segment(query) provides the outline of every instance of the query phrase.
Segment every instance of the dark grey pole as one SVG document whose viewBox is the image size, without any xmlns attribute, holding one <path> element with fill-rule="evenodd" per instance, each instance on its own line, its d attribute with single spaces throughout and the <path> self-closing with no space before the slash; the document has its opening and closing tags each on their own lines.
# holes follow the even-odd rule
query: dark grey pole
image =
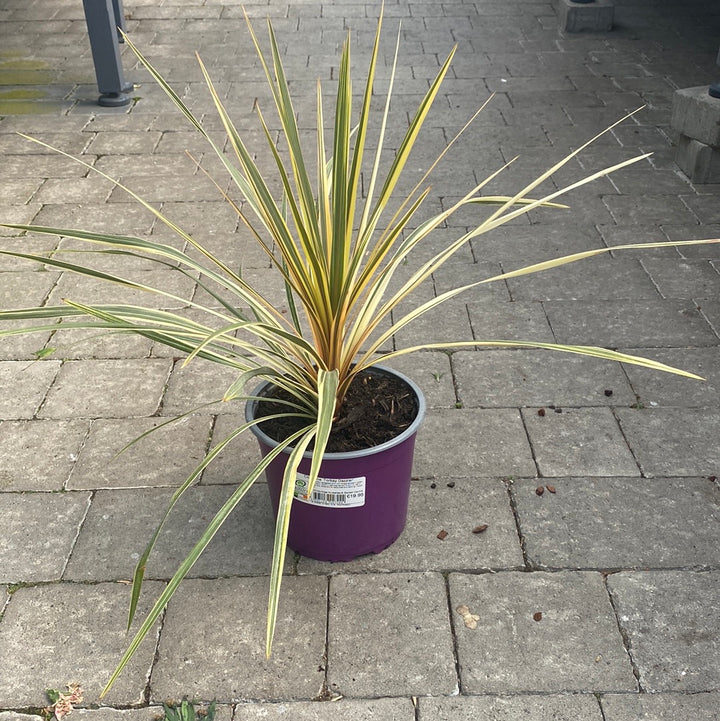
<svg viewBox="0 0 720 721">
<path fill-rule="evenodd" d="M 82 0 L 89 36 L 98 87 L 100 94 L 98 102 L 101 106 L 116 107 L 130 104 L 130 98 L 127 94 L 134 85 L 125 81 L 120 57 L 118 28 L 124 28 L 122 0 Z"/>
<path fill-rule="evenodd" d="M 716 98 L 720 98 L 720 81 L 713 83 L 709 86 L 709 95 Z M 720 50 L 719 50 L 716 63 L 720 66 Z"/>
</svg>

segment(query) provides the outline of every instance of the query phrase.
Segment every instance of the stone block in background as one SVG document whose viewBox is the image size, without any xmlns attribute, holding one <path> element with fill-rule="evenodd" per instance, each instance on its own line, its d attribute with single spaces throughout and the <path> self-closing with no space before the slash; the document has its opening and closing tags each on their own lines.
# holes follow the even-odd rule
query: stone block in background
<svg viewBox="0 0 720 721">
<path fill-rule="evenodd" d="M 720 98 L 713 97 L 709 94 L 707 85 L 676 90 L 673 97 L 671 128 L 678 133 L 675 158 L 677 164 L 693 183 L 720 183 Z"/>
<path fill-rule="evenodd" d="M 608 0 L 592 0 L 588 2 L 576 2 L 572 0 L 558 0 L 558 12 L 560 20 L 560 28 L 568 32 L 580 32 L 584 31 L 597 32 L 605 32 L 612 29 L 614 14 L 614 4 Z"/>
</svg>

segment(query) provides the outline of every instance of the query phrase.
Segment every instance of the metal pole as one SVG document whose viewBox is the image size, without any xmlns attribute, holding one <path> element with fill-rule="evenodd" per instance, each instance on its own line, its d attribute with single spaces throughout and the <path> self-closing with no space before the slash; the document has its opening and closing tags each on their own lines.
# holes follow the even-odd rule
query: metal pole
<svg viewBox="0 0 720 721">
<path fill-rule="evenodd" d="M 720 81 L 713 83 L 709 86 L 709 95 L 715 98 L 720 98 Z M 720 65 L 720 50 L 717 57 L 717 64 Z"/>
<path fill-rule="evenodd" d="M 124 25 L 122 14 L 122 0 L 83 0 L 83 5 L 91 47 L 97 82 L 100 95 L 98 102 L 101 106 L 116 107 L 130 104 L 130 98 L 127 94 L 133 87 L 132 83 L 127 83 L 124 78 L 120 56 L 118 37 L 118 28 Z"/>
</svg>

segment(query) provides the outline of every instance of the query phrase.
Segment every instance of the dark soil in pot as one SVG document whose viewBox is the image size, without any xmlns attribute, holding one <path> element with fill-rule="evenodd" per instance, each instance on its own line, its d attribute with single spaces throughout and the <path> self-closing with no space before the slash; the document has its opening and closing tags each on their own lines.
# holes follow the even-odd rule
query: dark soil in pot
<svg viewBox="0 0 720 721">
<path fill-rule="evenodd" d="M 349 452 L 371 448 L 391 440 L 399 435 L 412 424 L 418 414 L 418 404 L 414 392 L 402 379 L 392 375 L 376 373 L 370 369 L 360 372 L 350 386 L 343 405 L 338 416 L 335 420 L 326 451 L 331 452 Z M 265 433 L 276 441 L 280 441 L 309 424 L 308 419 L 291 417 L 265 421 L 260 426 Z M 273 387 L 268 395 L 269 400 L 258 404 L 257 413 L 259 417 L 287 411 L 287 405 L 272 402 L 272 398 L 292 400 L 291 396 L 278 387 Z"/>
</svg>

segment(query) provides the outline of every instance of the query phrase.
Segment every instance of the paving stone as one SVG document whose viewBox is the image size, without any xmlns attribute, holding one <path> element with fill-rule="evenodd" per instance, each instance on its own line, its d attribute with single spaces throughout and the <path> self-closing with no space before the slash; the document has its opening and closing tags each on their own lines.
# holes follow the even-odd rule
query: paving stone
<svg viewBox="0 0 720 721">
<path fill-rule="evenodd" d="M 28 307 L 34 307 L 42 304 L 57 281 L 60 274 L 55 272 L 42 272 L 23 270 L 4 272 L 0 273 L 2 281 L 2 287 L 0 291 L 0 306 L 3 310 Z"/>
<path fill-rule="evenodd" d="M 82 708 L 76 708 L 73 712 L 74 717 L 81 721 L 156 721 L 164 716 L 164 707 L 156 705 L 129 709 L 118 709 L 107 707 L 101 707 L 96 709 Z M 214 718 L 218 721 L 232 721 L 232 706 L 217 704 Z M 198 704 L 197 700 L 193 700 L 197 711 L 207 710 L 207 704 Z M 168 700 L 179 704 L 179 700 Z"/>
<path fill-rule="evenodd" d="M 415 711 L 412 701 L 406 698 L 382 698 L 378 699 L 364 700 L 343 699 L 333 703 L 304 702 L 268 703 L 243 703 L 236 705 L 234 721 L 255 721 L 259 719 L 270 721 L 339 721 L 415 721 Z"/>
<path fill-rule="evenodd" d="M 520 341 L 555 342 L 554 337 L 541 303 L 533 302 L 520 302 L 498 303 L 491 299 L 469 302 L 467 306 L 474 337 L 477 341 L 501 341 L 505 340 Z"/>
<path fill-rule="evenodd" d="M 0 395 L 0 419 L 29 419 L 34 416 L 46 395 L 61 365 L 60 361 L 45 360 L 40 362 L 16 361 L 0 361 L 0 388 L 4 390 Z"/>
<path fill-rule="evenodd" d="M 271 659 L 265 660 L 265 628 L 268 578 L 242 578 L 186 581 L 169 603 L 151 683 L 151 699 L 177 698 L 184 694 L 189 697 L 216 698 L 220 701 L 302 699 L 309 700 L 319 694 L 324 678 L 323 658 L 325 639 L 327 581 L 320 577 L 285 577 L 282 586 L 282 597 Z"/>
<path fill-rule="evenodd" d="M 252 471 L 260 460 L 260 456 L 258 443 L 254 435 L 249 431 L 235 438 L 212 462 L 203 473 L 201 484 L 231 484 L 236 485 Z M 237 428 L 245 423 L 244 415 L 224 414 L 216 417 L 213 429 L 211 447 L 222 441 Z M 263 474 L 257 483 L 264 483 L 266 478 Z"/>
<path fill-rule="evenodd" d="M 665 693 L 618 695 L 609 694 L 601 697 L 604 721 L 672 721 L 680 718 L 693 719 L 699 721 L 714 721 L 717 717 L 717 710 L 720 705 L 720 694 L 711 692 L 692 694 Z"/>
<path fill-rule="evenodd" d="M 87 151 L 98 155 L 125 154 L 135 154 L 148 155 L 152 154 L 161 137 L 160 132 L 150 132 L 146 130 L 139 132 L 97 132 L 91 141 Z"/>
<path fill-rule="evenodd" d="M 610 409 L 600 408 L 573 408 L 559 407 L 555 409 L 544 409 L 544 415 L 539 414 L 539 409 L 527 409 L 522 412 L 541 476 L 556 477 L 577 475 L 600 476 L 639 476 L 638 467 Z"/>
<path fill-rule="evenodd" d="M 100 205 L 89 203 L 67 204 L 48 204 L 41 207 L 32 220 L 34 224 L 56 228 L 81 228 L 98 232 L 105 232 L 125 235 L 130 234 L 140 234 L 144 235 L 150 232 L 155 222 L 155 217 L 136 203 L 128 202 L 124 203 L 104 204 Z M 16 220 L 17 224 L 24 221 Z"/>
<path fill-rule="evenodd" d="M 637 401 L 643 405 L 651 407 L 664 406 L 701 407 L 717 408 L 720 404 L 720 348 L 662 349 L 621 349 L 630 354 L 637 355 L 646 354 L 654 360 L 700 375 L 705 381 L 699 381 L 672 374 L 652 370 L 633 365 L 625 365 L 624 369 L 637 396 Z"/>
<path fill-rule="evenodd" d="M 46 688 L 63 689 L 70 678 L 76 680 L 83 688 L 85 704 L 97 704 L 100 694 L 125 649 L 128 639 L 125 632 L 127 612 L 130 597 L 129 588 L 119 584 L 82 585 L 78 584 L 51 584 L 41 586 L 16 589 L 0 624 L 0 656 L 14 659 L 0 678 L 0 707 L 7 708 L 41 707 L 47 704 Z M 141 702 L 152 662 L 157 632 L 151 630 L 146 640 L 105 698 L 105 703 L 119 705 L 135 705 Z M 138 605 L 138 620 L 150 610 L 146 600 L 161 593 L 162 584 L 149 582 Z M 132 632 L 139 626 L 135 623 Z"/>
<path fill-rule="evenodd" d="M 470 575 L 450 574 L 450 589 L 462 691 L 467 694 L 538 692 L 544 693 L 567 692 L 636 691 L 637 686 L 601 575 L 587 572 L 531 573 L 506 572 L 495 574 Z M 460 605 L 466 605 L 471 613 L 479 616 L 477 629 L 467 628 L 456 609 Z M 537 612 L 542 614 L 541 620 L 535 620 Z"/>
<path fill-rule="evenodd" d="M 544 307 L 556 336 L 557 342 L 612 347 L 678 347 L 718 345 L 718 338 L 692 302 L 680 300 L 645 300 L 566 301 L 552 301 L 544 303 Z"/>
<path fill-rule="evenodd" d="M 203 201 L 191 202 L 165 202 L 162 206 L 162 213 L 186 232 L 192 235 L 196 234 L 201 242 L 205 235 L 211 235 L 215 233 L 225 234 L 234 232 L 238 225 L 238 218 L 235 212 L 224 202 Z M 169 233 L 164 226 L 158 225 L 157 232 L 168 237 Z"/>
<path fill-rule="evenodd" d="M 667 298 L 716 298 L 720 293 L 720 275 L 712 264 L 705 260 L 690 260 L 674 261 L 655 258 L 642 260 L 643 265 L 663 296 Z"/>
<path fill-rule="evenodd" d="M 657 290 L 637 260 L 632 258 L 620 258 L 596 257 L 532 275 L 508 279 L 508 283 L 512 297 L 516 300 L 557 300 L 594 299 L 599 300 L 622 299 L 650 299 L 657 298 Z M 506 266 L 507 273 L 515 268 Z"/>
<path fill-rule="evenodd" d="M 708 300 L 703 300 L 702 302 L 701 311 L 703 315 L 709 322 L 714 330 L 716 335 L 720 338 L 720 301 Z"/>
<path fill-rule="evenodd" d="M 240 374 L 238 370 L 201 359 L 195 359 L 188 365 L 183 368 L 181 362 L 176 363 L 168 381 L 163 400 L 163 414 L 170 416 L 186 413 L 207 403 L 213 403 L 212 407 L 200 409 L 204 413 L 244 413 L 244 405 L 238 401 L 220 403 L 225 392 Z"/>
<path fill-rule="evenodd" d="M 716 442 L 720 428 L 720 414 L 715 409 L 653 408 L 640 410 L 630 409 L 619 409 L 617 413 L 621 426 L 644 474 L 651 476 L 669 476 L 716 475 L 720 464 L 720 449 Z"/>
<path fill-rule="evenodd" d="M 592 406 L 631 405 L 636 399 L 619 364 L 567 353 L 525 349 L 476 352 L 459 352 L 452 355 L 459 397 L 464 407 L 566 406 Z M 609 396 L 605 391 L 613 391 Z"/>
<path fill-rule="evenodd" d="M 118 455 L 125 447 L 143 434 L 169 420 L 165 418 L 98 419 L 92 422 L 88 435 L 67 486 L 71 489 L 122 488 L 144 486 L 179 486 L 203 459 L 210 431 L 211 418 L 207 416 L 190 416 L 153 432 Z"/>
<path fill-rule="evenodd" d="M 680 240 L 705 239 L 714 239 L 720 237 L 720 228 L 718 225 L 708 224 L 701 226 L 680 224 L 682 225 L 671 225 L 663 226 L 663 231 L 670 241 Z M 682 246 L 678 248 L 678 252 L 683 258 L 692 259 L 706 259 L 715 260 L 720 258 L 720 244 L 705 244 L 701 245 Z"/>
<path fill-rule="evenodd" d="M 663 233 L 665 227 L 661 230 L 655 227 L 639 226 L 627 226 L 603 225 L 598 227 L 606 246 L 628 245 L 638 243 L 650 243 L 663 242 L 668 240 Z M 627 249 L 612 251 L 613 256 L 620 259 L 637 258 L 644 260 L 659 257 L 677 262 L 681 252 L 675 247 Z M 691 239 L 697 236 L 697 228 L 692 232 L 675 239 Z M 682 250 L 686 252 L 688 248 Z"/>
<path fill-rule="evenodd" d="M 95 494 L 64 575 L 64 580 L 85 581 L 132 579 L 135 566 L 167 508 L 171 498 L 171 490 L 148 488 L 117 491 L 99 491 Z M 189 577 L 212 577 L 246 574 L 262 574 L 270 570 L 274 532 L 274 520 L 266 486 L 260 485 L 248 492 L 190 571 Z M 170 579 L 233 490 L 227 486 L 209 486 L 189 489 L 173 511 L 148 561 L 146 577 L 158 579 Z"/>
<path fill-rule="evenodd" d="M 466 305 L 458 299 L 452 299 L 420 316 L 394 334 L 395 345 L 397 349 L 435 343 L 455 343 L 472 341 L 474 339 Z M 420 305 L 419 301 L 410 307 L 399 308 L 393 311 L 393 320 L 396 324 L 408 313 Z"/>
<path fill-rule="evenodd" d="M 66 360 L 116 359 L 130 359 L 145 358 L 150 355 L 153 344 L 151 340 L 135 335 L 130 335 L 87 329 L 79 329 L 59 328 L 57 333 L 52 336 L 52 340 L 45 344 L 44 350 L 52 349 L 54 357 Z"/>
<path fill-rule="evenodd" d="M 331 692 L 350 697 L 453 694 L 457 685 L 444 579 L 438 573 L 397 573 L 393 574 L 342 575 L 331 577 L 328 640 L 328 681 Z"/>
<path fill-rule="evenodd" d="M 433 274 L 436 292 L 438 295 L 453 289 L 498 276 L 502 273 L 502 268 L 499 263 L 484 262 L 472 263 L 448 262 Z M 490 295 L 499 302 L 506 302 L 510 299 L 503 280 L 499 280 L 484 285 L 480 285 L 460 297 L 463 301 L 474 300 Z"/>
<path fill-rule="evenodd" d="M 160 359 L 112 360 L 72 361 L 64 363 L 47 395 L 39 416 L 43 418 L 98 417 L 113 417 L 150 415 L 157 411 L 171 366 L 170 362 Z"/>
<path fill-rule="evenodd" d="M 434 409 L 429 412 L 418 434 L 415 451 L 414 475 L 421 478 L 436 476 L 474 477 L 511 476 L 535 476 L 536 470 L 521 418 L 517 410 L 503 409 Z M 466 442 L 458 446 L 458 433 Z"/>
<path fill-rule="evenodd" d="M 643 481 L 633 478 L 572 478 L 552 480 L 557 493 L 536 494 L 537 480 L 518 480 L 513 485 L 520 528 L 529 562 L 535 567 L 544 569 L 573 568 L 587 569 L 717 567 L 720 559 L 720 489 L 706 478 L 659 478 Z"/>
<path fill-rule="evenodd" d="M 193 294 L 195 286 L 194 281 L 178 272 L 163 270 L 118 273 L 119 276 L 146 287 L 155 288 L 179 297 L 169 297 L 130 287 L 118 286 L 109 282 L 68 273 L 64 274 L 48 297 L 48 303 L 52 305 L 60 305 L 65 298 L 85 304 L 126 304 L 153 308 L 174 309 L 187 307 Z"/>
<path fill-rule="evenodd" d="M 60 579 L 89 503 L 89 493 L 34 493 L 30 494 L 4 493 L 0 496 L 0 505 L 4 521 L 0 538 L 0 549 L 3 562 L 0 568 L 0 582 L 6 583 L 50 581 Z"/>
<path fill-rule="evenodd" d="M 474 721 L 478 719 L 491 719 L 495 721 L 514 721 L 518 719 L 531 719 L 535 721 L 575 721 L 580 718 L 586 721 L 601 721 L 602 716 L 597 700 L 591 694 L 575 694 L 571 695 L 536 695 L 503 697 L 499 696 L 465 696 L 449 698 L 418 698 L 419 714 L 419 721 Z"/>
<path fill-rule="evenodd" d="M 456 399 L 452 373 L 449 356 L 442 352 L 419 352 L 391 359 L 386 365 L 405 375 L 418 385 L 423 393 L 428 408 L 450 408 L 455 406 Z M 381 356 L 378 360 L 380 365 L 385 365 Z"/>
<path fill-rule="evenodd" d="M 98 177 L 88 177 L 86 178 L 50 178 L 45 181 L 39 191 L 33 196 L 33 200 L 44 204 L 93 202 L 102 203 L 106 201 L 114 187 L 112 182 Z"/>
<path fill-rule="evenodd" d="M 382 553 L 367 555 L 341 565 L 321 562 L 301 557 L 298 564 L 298 572 L 331 574 L 348 572 L 430 570 L 440 571 L 479 568 L 523 568 L 523 559 L 507 489 L 501 482 L 489 479 L 475 480 L 446 477 L 432 481 L 416 481 L 412 483 L 406 528 L 398 540 Z M 473 534 L 473 529 L 487 523 L 487 531 Z M 444 530 L 448 535 L 441 540 L 437 535 Z"/>
<path fill-rule="evenodd" d="M 560 256 L 602 247 L 600 236 L 594 228 L 576 224 L 558 224 L 554 226 L 528 226 L 502 226 L 472 241 L 474 253 L 484 260 L 501 262 L 504 266 L 511 263 L 513 268 L 545 261 Z"/>
<path fill-rule="evenodd" d="M 720 682 L 720 624 L 717 611 L 720 606 L 720 572 L 657 571 L 653 572 L 627 572 L 615 574 L 608 578 L 608 585 L 623 633 L 627 638 L 633 662 L 638 671 L 641 688 L 650 693 L 669 691 L 699 692 L 717 689 Z"/>
<path fill-rule="evenodd" d="M 57 491 L 62 489 L 72 469 L 81 445 L 87 433 L 88 425 L 85 421 L 36 421 L 8 421 L 0 422 L 0 447 L 5 449 L 0 467 L 0 491 Z"/>
</svg>

